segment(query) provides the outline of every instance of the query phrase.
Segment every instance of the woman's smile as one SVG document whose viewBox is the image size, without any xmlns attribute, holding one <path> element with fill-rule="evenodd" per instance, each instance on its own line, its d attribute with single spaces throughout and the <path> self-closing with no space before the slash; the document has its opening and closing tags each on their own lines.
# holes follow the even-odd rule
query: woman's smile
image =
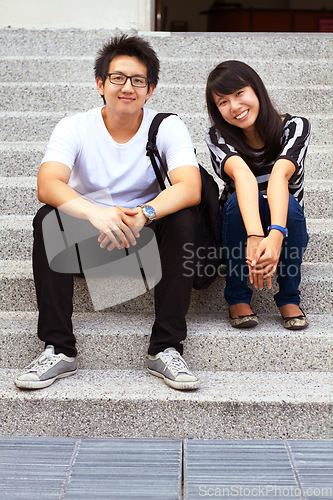
<svg viewBox="0 0 333 500">
<path fill-rule="evenodd" d="M 249 111 L 250 110 L 246 110 L 244 111 L 240 114 L 235 117 L 238 120 L 240 120 L 244 118 L 248 115 Z"/>
<path fill-rule="evenodd" d="M 225 121 L 232 125 L 237 126 L 245 130 L 253 127 L 259 114 L 260 106 L 258 98 L 251 86 L 247 86 L 245 87 L 234 92 L 234 93 L 225 95 L 213 93 L 214 100 L 219 111 Z"/>
</svg>

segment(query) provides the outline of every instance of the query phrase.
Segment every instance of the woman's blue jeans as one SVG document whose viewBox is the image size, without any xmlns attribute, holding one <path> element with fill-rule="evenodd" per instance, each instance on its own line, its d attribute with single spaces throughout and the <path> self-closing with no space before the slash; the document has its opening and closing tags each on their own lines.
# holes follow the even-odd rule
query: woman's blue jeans
<svg viewBox="0 0 333 500">
<path fill-rule="evenodd" d="M 239 207 L 236 192 L 234 192 L 226 202 L 223 212 L 223 227 L 222 231 L 224 256 L 226 265 L 226 277 L 225 298 L 229 305 L 244 303 L 250 304 L 253 292 L 247 284 L 248 272 L 248 266 L 246 262 L 246 247 L 247 235 Z M 284 239 L 277 269 L 277 280 L 280 290 L 273 296 L 278 308 L 289 303 L 299 305 L 300 301 L 299 285 L 301 278 L 301 266 L 303 255 L 307 245 L 308 237 L 304 212 L 297 200 L 290 194 L 289 199 L 287 222 L 288 237 Z M 259 211 L 265 234 L 267 234 L 267 228 L 271 224 L 269 207 L 267 199 L 259 192 Z"/>
</svg>

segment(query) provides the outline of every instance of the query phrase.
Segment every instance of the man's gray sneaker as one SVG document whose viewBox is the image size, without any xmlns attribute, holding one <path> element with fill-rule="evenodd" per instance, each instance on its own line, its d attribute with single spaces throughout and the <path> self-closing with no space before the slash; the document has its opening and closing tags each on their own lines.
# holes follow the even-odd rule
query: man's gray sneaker
<svg viewBox="0 0 333 500">
<path fill-rule="evenodd" d="M 49 345 L 42 354 L 29 365 L 26 367 L 26 371 L 15 380 L 15 384 L 18 388 L 25 389 L 38 389 L 46 387 L 50 385 L 57 379 L 70 376 L 76 373 L 77 369 L 77 361 L 76 357 L 68 357 L 61 353 L 55 355 L 54 346 Z"/>
<path fill-rule="evenodd" d="M 147 366 L 149 373 L 158 377 L 163 378 L 165 383 L 173 388 L 184 390 L 197 389 L 200 384 L 197 378 L 189 369 L 185 361 L 180 354 L 175 348 L 170 347 L 154 356 L 148 354 L 147 361 Z"/>
</svg>

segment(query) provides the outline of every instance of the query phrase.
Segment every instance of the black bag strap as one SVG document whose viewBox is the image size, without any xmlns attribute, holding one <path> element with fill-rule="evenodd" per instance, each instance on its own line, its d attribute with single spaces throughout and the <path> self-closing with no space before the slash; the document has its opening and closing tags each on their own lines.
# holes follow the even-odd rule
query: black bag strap
<svg viewBox="0 0 333 500">
<path fill-rule="evenodd" d="M 171 115 L 176 115 L 173 113 L 157 113 L 153 119 L 148 132 L 148 139 L 146 147 L 146 154 L 150 159 L 156 175 L 159 184 L 161 189 L 162 190 L 166 189 L 165 183 L 162 176 L 156 160 L 157 159 L 170 185 L 171 185 L 171 181 L 168 174 L 167 169 L 163 162 L 156 145 L 156 139 L 160 123 L 166 118 Z"/>
</svg>

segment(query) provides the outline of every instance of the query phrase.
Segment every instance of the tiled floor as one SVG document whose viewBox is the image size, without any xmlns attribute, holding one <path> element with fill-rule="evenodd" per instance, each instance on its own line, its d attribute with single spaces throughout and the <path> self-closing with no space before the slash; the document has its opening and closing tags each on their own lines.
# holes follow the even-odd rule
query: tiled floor
<svg viewBox="0 0 333 500">
<path fill-rule="evenodd" d="M 131 500 L 141 499 L 150 500 L 194 500 L 203 498 L 274 499 L 294 498 L 303 499 L 333 499 L 333 441 L 318 440 L 197 440 L 81 438 L 9 437 L 0 437 L 0 499 L 49 500 L 102 499 Z"/>
<path fill-rule="evenodd" d="M 333 498 L 333 441 L 308 440 L 310 441 L 274 440 L 221 441 L 191 441 L 184 441 L 184 462 L 185 466 L 184 483 L 185 487 L 184 496 L 187 500 L 193 500 L 206 497 L 275 499 L 290 498 L 306 499 L 311 498 Z"/>
</svg>

